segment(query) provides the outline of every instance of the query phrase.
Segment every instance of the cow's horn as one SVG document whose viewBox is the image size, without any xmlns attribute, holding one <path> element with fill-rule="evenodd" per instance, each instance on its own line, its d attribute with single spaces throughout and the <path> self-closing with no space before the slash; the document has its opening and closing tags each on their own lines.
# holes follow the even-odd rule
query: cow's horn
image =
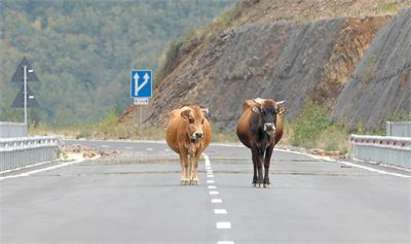
<svg viewBox="0 0 411 244">
<path fill-rule="evenodd" d="M 275 104 L 279 105 L 283 105 L 285 102 L 285 100 L 281 100 L 283 101 L 279 101 Z"/>
</svg>

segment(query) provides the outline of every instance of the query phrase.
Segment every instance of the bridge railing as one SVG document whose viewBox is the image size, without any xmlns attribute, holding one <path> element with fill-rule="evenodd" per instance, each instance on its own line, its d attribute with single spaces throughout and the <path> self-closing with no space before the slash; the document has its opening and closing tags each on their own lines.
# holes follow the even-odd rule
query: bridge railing
<svg viewBox="0 0 411 244">
<path fill-rule="evenodd" d="M 411 121 L 407 121 L 395 122 L 388 121 L 386 124 L 386 134 L 387 136 L 406 137 L 411 137 Z"/>
<path fill-rule="evenodd" d="M 405 168 L 411 168 L 411 138 L 404 137 L 382 136 L 358 135 L 354 134 L 350 136 L 351 150 L 351 154 L 353 159 L 358 160 L 369 161 L 379 163 L 389 164 Z"/>
<path fill-rule="evenodd" d="M 0 120 L 0 138 L 4 138 L 25 137 L 28 135 L 27 131 L 27 127 L 24 123 L 8 122 L 1 122 Z"/>
<path fill-rule="evenodd" d="M 38 136 L 36 137 L 29 137 L 7 138 L 0 138 L 0 173 L 13 169 L 24 167 L 28 165 L 46 161 L 51 161 L 57 159 L 58 155 L 60 140 L 58 137 L 42 136 Z"/>
</svg>

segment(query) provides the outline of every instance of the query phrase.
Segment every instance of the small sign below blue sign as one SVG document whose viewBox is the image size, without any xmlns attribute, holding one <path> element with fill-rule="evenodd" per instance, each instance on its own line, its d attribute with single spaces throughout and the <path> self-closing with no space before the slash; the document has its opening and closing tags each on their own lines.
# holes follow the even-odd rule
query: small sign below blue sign
<svg viewBox="0 0 411 244">
<path fill-rule="evenodd" d="M 144 69 L 145 70 L 132 70 L 131 72 L 130 87 L 130 96 L 134 98 L 143 98 L 148 101 L 148 99 L 152 97 L 152 70 L 148 70 Z"/>
</svg>

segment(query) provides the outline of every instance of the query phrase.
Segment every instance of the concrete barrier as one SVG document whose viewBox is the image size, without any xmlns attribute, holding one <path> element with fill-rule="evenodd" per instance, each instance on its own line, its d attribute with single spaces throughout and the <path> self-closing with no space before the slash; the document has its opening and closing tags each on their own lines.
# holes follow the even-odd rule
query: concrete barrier
<svg viewBox="0 0 411 244">
<path fill-rule="evenodd" d="M 382 163 L 396 166 L 404 168 L 411 168 L 411 138 L 400 137 L 384 136 L 356 135 L 350 135 L 351 151 L 351 157 L 355 160 L 369 161 L 377 163 Z"/>
<path fill-rule="evenodd" d="M 0 122 L 0 138 L 20 137 L 27 137 L 28 133 L 27 131 L 27 127 L 24 123 L 6 122 Z"/>
<path fill-rule="evenodd" d="M 386 134 L 387 136 L 404 137 L 411 137 L 411 121 L 407 121 L 395 122 L 388 121 L 386 125 Z"/>
</svg>

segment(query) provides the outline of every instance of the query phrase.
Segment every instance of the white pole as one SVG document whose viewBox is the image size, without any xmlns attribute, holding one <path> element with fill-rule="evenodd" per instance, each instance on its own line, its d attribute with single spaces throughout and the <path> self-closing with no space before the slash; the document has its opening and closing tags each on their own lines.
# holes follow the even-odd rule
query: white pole
<svg viewBox="0 0 411 244">
<path fill-rule="evenodd" d="M 27 115 L 27 66 L 23 66 L 24 70 L 24 123 L 27 127 L 28 126 Z"/>
</svg>

